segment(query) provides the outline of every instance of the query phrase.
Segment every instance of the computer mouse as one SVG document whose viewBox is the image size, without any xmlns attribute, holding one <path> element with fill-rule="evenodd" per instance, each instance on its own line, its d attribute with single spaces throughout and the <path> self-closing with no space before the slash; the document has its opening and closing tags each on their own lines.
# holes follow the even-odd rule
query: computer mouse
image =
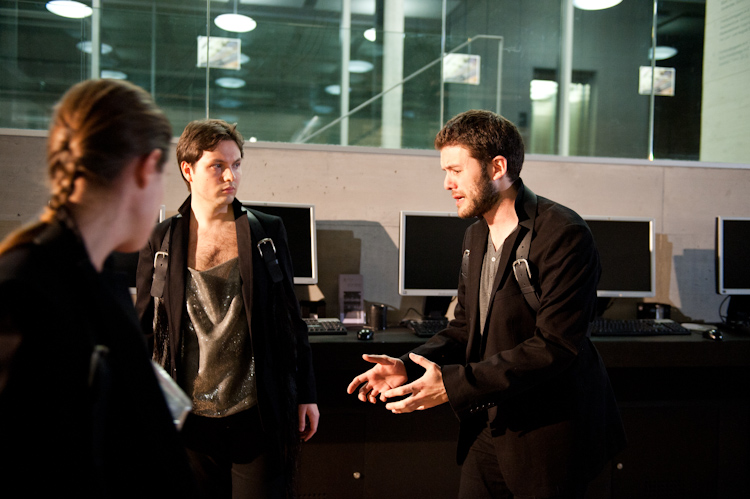
<svg viewBox="0 0 750 499">
<path fill-rule="evenodd" d="M 360 340 L 372 340 L 374 333 L 371 329 L 362 329 L 357 332 L 357 339 Z"/>
<path fill-rule="evenodd" d="M 707 339 L 710 339 L 715 341 L 719 341 L 723 340 L 723 336 L 721 332 L 719 330 L 715 329 L 708 329 L 704 331 L 703 332 L 703 337 Z"/>
</svg>

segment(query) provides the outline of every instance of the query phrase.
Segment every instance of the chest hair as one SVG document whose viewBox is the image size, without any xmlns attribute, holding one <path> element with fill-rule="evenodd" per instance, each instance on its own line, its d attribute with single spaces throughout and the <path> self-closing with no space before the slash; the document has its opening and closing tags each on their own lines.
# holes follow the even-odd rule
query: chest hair
<svg viewBox="0 0 750 499">
<path fill-rule="evenodd" d="M 224 222 L 205 228 L 191 229 L 188 253 L 188 266 L 199 271 L 207 270 L 234 258 L 238 256 L 238 250 L 235 223 L 231 222 Z"/>
</svg>

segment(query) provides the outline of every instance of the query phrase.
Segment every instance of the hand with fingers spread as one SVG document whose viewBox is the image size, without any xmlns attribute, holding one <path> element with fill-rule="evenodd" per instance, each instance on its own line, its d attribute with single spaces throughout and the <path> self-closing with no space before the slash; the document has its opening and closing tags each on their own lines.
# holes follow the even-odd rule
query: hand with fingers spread
<svg viewBox="0 0 750 499">
<path fill-rule="evenodd" d="M 371 369 L 360 375 L 354 378 L 347 388 L 347 393 L 352 394 L 359 386 L 358 399 L 364 402 L 376 403 L 380 395 L 384 392 L 400 386 L 408 380 L 404 363 L 399 359 L 383 355 L 368 355 L 366 354 L 362 356 L 364 360 L 376 364 Z M 381 401 L 385 401 L 385 397 L 381 397 Z"/>
<path fill-rule="evenodd" d="M 448 398 L 443 382 L 442 373 L 440 366 L 419 355 L 411 353 L 409 358 L 417 364 L 425 368 L 425 374 L 414 382 L 388 390 L 381 394 L 381 399 L 387 399 L 409 395 L 401 401 L 387 403 L 385 408 L 395 413 L 408 413 L 417 410 L 425 410 L 447 402 Z"/>
</svg>

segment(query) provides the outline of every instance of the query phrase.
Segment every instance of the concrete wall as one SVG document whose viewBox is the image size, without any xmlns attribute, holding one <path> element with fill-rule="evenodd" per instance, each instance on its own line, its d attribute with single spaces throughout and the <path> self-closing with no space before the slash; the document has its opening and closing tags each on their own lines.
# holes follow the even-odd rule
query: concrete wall
<svg viewBox="0 0 750 499">
<path fill-rule="evenodd" d="M 298 286 L 298 297 L 326 298 L 328 316 L 338 316 L 338 274 L 359 273 L 364 276 L 364 300 L 390 305 L 389 323 L 398 322 L 411 306 L 421 311 L 421 299 L 397 295 L 399 210 L 452 211 L 456 208 L 449 194 L 445 191 L 436 151 L 396 151 L 328 146 L 297 146 L 263 143 L 247 143 L 239 200 L 315 203 L 318 222 L 319 284 L 315 287 Z M 715 216 L 750 216 L 750 165 L 723 165 L 681 162 L 653 162 L 626 160 L 529 156 L 521 177 L 537 194 L 559 201 L 583 215 L 655 217 L 657 238 L 657 296 L 646 300 L 670 304 L 676 319 L 717 321 L 723 297 L 716 294 L 714 262 Z M 47 198 L 45 163 L 45 132 L 0 131 L 3 179 L 0 185 L 0 236 L 36 217 Z M 167 166 L 165 202 L 168 216 L 175 212 L 187 194 L 174 159 Z M 622 314 L 635 315 L 635 299 L 616 302 Z"/>
</svg>

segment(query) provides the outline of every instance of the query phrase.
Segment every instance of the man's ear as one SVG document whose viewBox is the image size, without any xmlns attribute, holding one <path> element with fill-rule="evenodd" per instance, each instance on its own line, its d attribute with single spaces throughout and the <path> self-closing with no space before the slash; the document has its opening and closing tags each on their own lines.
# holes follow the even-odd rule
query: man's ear
<svg viewBox="0 0 750 499">
<path fill-rule="evenodd" d="M 142 157 L 136 166 L 135 172 L 136 182 L 139 188 L 143 188 L 148 186 L 154 174 L 160 174 L 159 165 L 162 155 L 161 149 L 155 149 L 147 155 Z"/>
<path fill-rule="evenodd" d="M 491 162 L 492 167 L 492 171 L 490 172 L 490 176 L 492 180 L 497 180 L 501 178 L 507 174 L 508 170 L 507 164 L 507 160 L 503 155 L 498 155 L 493 158 Z"/>
<path fill-rule="evenodd" d="M 180 169 L 183 177 L 187 182 L 191 182 L 192 180 L 192 165 L 186 161 L 182 161 L 180 164 Z"/>
</svg>

